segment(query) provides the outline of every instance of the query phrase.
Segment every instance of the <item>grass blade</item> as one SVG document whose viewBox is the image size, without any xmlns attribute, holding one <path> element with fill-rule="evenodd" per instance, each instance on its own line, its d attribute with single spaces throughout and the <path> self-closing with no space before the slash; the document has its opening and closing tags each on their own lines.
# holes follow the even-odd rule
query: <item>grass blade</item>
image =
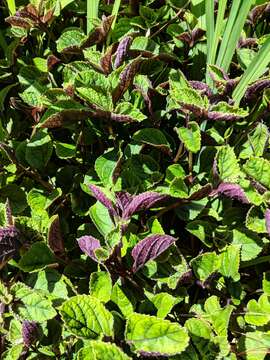
<svg viewBox="0 0 270 360">
<path fill-rule="evenodd" d="M 253 0 L 247 0 L 243 1 L 239 0 L 233 0 L 232 6 L 225 30 L 218 56 L 216 64 L 221 67 L 226 71 L 228 71 L 236 46 L 242 30 Z"/>
<path fill-rule="evenodd" d="M 207 64 L 211 63 L 210 62 L 212 52 L 212 48 L 214 39 L 215 26 L 214 15 L 214 0 L 205 0 L 205 4 L 206 22 L 206 27 L 207 47 Z"/>
<path fill-rule="evenodd" d="M 7 4 L 10 15 L 14 15 L 16 11 L 16 5 L 15 0 L 7 0 Z"/>
<path fill-rule="evenodd" d="M 229 17 L 227 20 L 227 22 L 225 30 L 220 47 L 218 54 L 218 59 L 217 57 L 216 65 L 221 66 L 221 64 L 226 53 L 229 41 L 230 35 L 232 31 L 238 12 L 240 5 L 241 0 L 234 0 L 232 4 L 232 5 Z"/>
<path fill-rule="evenodd" d="M 87 0 L 87 35 L 94 27 L 94 19 L 97 19 L 98 17 L 99 0 Z"/>
<path fill-rule="evenodd" d="M 213 44 L 211 48 L 211 53 L 210 55 L 208 64 L 215 64 L 216 58 L 217 49 L 221 33 L 224 19 L 224 16 L 227 4 L 227 0 L 220 0 L 218 6 L 218 11 L 215 29 L 214 35 Z"/>
<path fill-rule="evenodd" d="M 114 28 L 116 22 L 120 7 L 121 3 L 121 0 L 115 0 L 113 8 L 111 15 L 115 16 L 114 17 L 114 18 L 111 28 L 110 32 L 107 39 L 107 45 L 109 45 L 111 38 L 111 33 Z"/>
<path fill-rule="evenodd" d="M 234 24 L 229 38 L 227 49 L 224 55 L 223 59 L 221 63 L 221 67 L 226 71 L 228 71 L 233 56 L 239 39 L 251 6 L 253 2 L 253 0 L 245 0 L 240 7 Z"/>
<path fill-rule="evenodd" d="M 112 12 L 112 14 L 114 17 L 113 24 L 112 22 L 111 30 L 113 30 L 115 25 L 116 21 L 119 11 L 121 3 L 121 0 L 115 0 Z"/>
<path fill-rule="evenodd" d="M 264 73 L 267 66 L 270 62 L 270 36 L 264 43 L 258 52 L 249 65 L 235 89 L 232 95 L 234 100 L 238 106 L 249 84 L 253 82 L 259 78 Z"/>
</svg>

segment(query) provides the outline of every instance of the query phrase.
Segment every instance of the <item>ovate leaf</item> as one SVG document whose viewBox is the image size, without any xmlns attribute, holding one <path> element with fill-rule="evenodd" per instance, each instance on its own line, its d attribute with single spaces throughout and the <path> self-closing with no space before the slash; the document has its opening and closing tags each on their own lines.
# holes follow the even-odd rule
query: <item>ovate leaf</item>
<svg viewBox="0 0 270 360">
<path fill-rule="evenodd" d="M 266 233 L 267 231 L 265 217 L 265 215 L 261 208 L 253 206 L 254 207 L 251 207 L 247 214 L 246 220 L 246 224 L 247 228 L 257 233 Z"/>
<path fill-rule="evenodd" d="M 27 145 L 26 148 L 25 157 L 30 166 L 39 170 L 42 170 L 47 164 L 52 154 L 53 148 L 53 144 L 51 139 L 49 135 L 46 130 L 40 130 L 35 134 Z"/>
<path fill-rule="evenodd" d="M 85 338 L 90 338 L 97 339 L 101 334 L 109 336 L 113 336 L 113 317 L 112 315 L 97 298 L 91 296 L 85 295 L 80 295 L 73 297 L 63 303 L 60 309 L 60 312 L 64 322 L 69 331 L 78 336 Z"/>
<path fill-rule="evenodd" d="M 248 175 L 260 183 L 268 188 L 270 188 L 270 163 L 267 159 L 257 157 L 253 157 L 247 161 L 244 165 L 243 168 L 247 175 Z"/>
<path fill-rule="evenodd" d="M 267 324 L 270 320 L 270 303 L 266 294 L 264 294 L 259 297 L 258 301 L 257 301 L 253 299 L 248 302 L 247 307 L 247 312 L 245 316 L 245 319 L 247 323 L 258 326 L 262 326 Z"/>
<path fill-rule="evenodd" d="M 132 136 L 133 140 L 139 143 L 146 144 L 165 150 L 169 152 L 170 152 L 170 145 L 163 132 L 158 129 L 152 128 L 145 128 L 143 129 L 138 131 Z"/>
<path fill-rule="evenodd" d="M 240 260 L 240 246 L 238 245 L 229 245 L 225 250 L 225 251 L 220 254 L 220 267 L 219 272 L 224 276 L 228 278 L 230 278 L 234 281 L 238 281 L 240 278 L 239 272 Z"/>
<path fill-rule="evenodd" d="M 210 252 L 212 253 L 205 253 L 196 257 L 196 258 L 192 259 L 191 264 L 191 265 L 196 277 L 201 280 L 204 281 L 213 273 L 218 271 L 220 264 L 220 260 L 218 256 L 217 256 L 215 252 Z"/>
<path fill-rule="evenodd" d="M 105 303 L 109 301 L 111 297 L 112 287 L 112 281 L 110 276 L 108 272 L 104 271 L 99 271 L 101 272 L 95 272 L 91 273 L 89 286 L 91 295 L 97 298 L 101 301 Z"/>
<path fill-rule="evenodd" d="M 151 235 L 142 240 L 133 248 L 132 252 L 132 256 L 134 260 L 133 267 L 134 272 L 138 271 L 145 263 L 156 258 L 157 257 L 168 248 L 176 241 L 176 238 L 168 235 L 162 235 L 154 234 L 156 235 Z"/>
<path fill-rule="evenodd" d="M 240 168 L 238 164 L 238 162 L 233 149 L 228 145 L 220 148 L 217 154 L 217 162 L 219 174 L 220 178 L 225 182 L 235 181 L 239 176 L 240 174 Z"/>
<path fill-rule="evenodd" d="M 86 346 L 79 350 L 79 351 L 76 358 L 78 360 L 129 360 L 130 358 L 124 353 L 123 353 L 121 349 L 114 344 L 100 341 L 89 341 Z"/>
<path fill-rule="evenodd" d="M 187 127 L 181 127 L 177 129 L 178 135 L 180 139 L 184 144 L 188 151 L 195 153 L 199 151 L 201 147 L 201 136 L 200 129 L 199 125 L 195 122 L 189 122 Z"/>
<path fill-rule="evenodd" d="M 37 242 L 33 244 L 32 244 L 31 248 L 22 256 L 18 264 L 20 268 L 21 269 L 26 272 L 29 272 L 38 271 L 46 267 L 46 266 L 55 262 L 55 258 L 53 254 L 48 247 L 44 242 Z"/>
<path fill-rule="evenodd" d="M 173 323 L 167 320 L 163 320 L 156 317 L 141 314 L 133 313 L 128 319 L 126 327 L 125 336 L 126 341 L 134 348 L 135 352 L 143 354 L 158 356 L 159 355 L 169 356 L 179 354 L 185 350 L 188 344 L 189 340 L 186 329 L 182 327 L 177 323 Z"/>
</svg>

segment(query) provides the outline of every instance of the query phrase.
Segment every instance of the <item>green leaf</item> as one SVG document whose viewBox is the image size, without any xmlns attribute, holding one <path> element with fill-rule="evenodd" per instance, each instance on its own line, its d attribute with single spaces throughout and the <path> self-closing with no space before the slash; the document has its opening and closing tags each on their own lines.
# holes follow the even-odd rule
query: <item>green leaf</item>
<svg viewBox="0 0 270 360">
<path fill-rule="evenodd" d="M 26 148 L 25 157 L 30 166 L 39 170 L 42 170 L 47 164 L 51 157 L 53 149 L 53 144 L 51 138 L 48 134 L 46 130 L 39 130 L 31 139 L 27 144 Z"/>
<path fill-rule="evenodd" d="M 46 266 L 55 262 L 55 259 L 53 254 L 44 242 L 37 242 L 33 244 L 32 245 L 28 251 L 22 256 L 18 264 L 19 268 L 24 271 L 27 272 L 31 272 L 38 271 L 46 267 Z"/>
<path fill-rule="evenodd" d="M 21 283 L 16 283 L 11 290 L 14 295 L 15 299 L 20 300 L 21 304 L 17 305 L 17 311 L 20 316 L 25 319 L 32 321 L 41 322 L 54 318 L 57 314 L 53 306 L 51 301 L 45 297 L 43 293 L 39 290 L 33 290 Z"/>
<path fill-rule="evenodd" d="M 157 354 L 168 356 L 179 354 L 185 350 L 189 342 L 189 338 L 186 329 L 175 323 L 152 316 L 134 313 L 128 317 L 125 333 L 125 338 L 128 343 L 131 344 L 137 354 L 141 352 L 151 355 L 152 354 L 156 355 Z"/>
<path fill-rule="evenodd" d="M 175 305 L 181 301 L 181 298 L 177 298 L 168 293 L 163 292 L 154 295 L 150 293 L 146 294 L 150 301 L 153 303 L 157 310 L 157 312 L 156 316 L 159 318 L 165 318 L 171 311 L 174 305 Z"/>
<path fill-rule="evenodd" d="M 208 247 L 212 247 L 213 243 L 213 240 L 212 242 L 213 237 L 214 225 L 209 222 L 201 220 L 195 220 L 190 222 L 186 225 L 186 229 L 187 231 L 195 236 L 201 241 Z"/>
<path fill-rule="evenodd" d="M 257 233 L 267 233 L 265 217 L 264 210 L 263 212 L 261 208 L 254 206 L 250 208 L 247 214 L 246 221 L 246 226 L 248 229 L 253 231 Z"/>
<path fill-rule="evenodd" d="M 41 290 L 48 297 L 53 300 L 56 299 L 68 299 L 68 289 L 65 276 L 60 274 L 56 270 L 52 269 L 46 269 L 46 270 L 31 274 L 27 279 L 26 283 L 34 289 L 37 290 Z"/>
<path fill-rule="evenodd" d="M 97 106 L 105 111 L 112 111 L 113 106 L 112 99 L 109 93 L 104 93 L 100 91 L 98 91 L 92 88 L 88 88 L 80 87 L 76 89 L 77 95 L 90 104 L 92 104 L 97 105 Z"/>
<path fill-rule="evenodd" d="M 97 298 L 101 301 L 105 303 L 109 301 L 111 297 L 112 289 L 112 281 L 110 275 L 105 271 L 98 271 L 100 272 L 95 272 L 91 273 L 89 286 L 91 295 Z"/>
<path fill-rule="evenodd" d="M 189 197 L 188 192 L 188 188 L 183 179 L 181 178 L 175 178 L 171 183 L 169 187 L 169 194 L 174 197 L 183 198 L 185 198 L 184 199 Z"/>
<path fill-rule="evenodd" d="M 61 35 L 56 42 L 57 46 L 57 51 L 61 53 L 61 52 L 66 51 L 75 47 L 76 48 L 80 47 L 81 44 L 86 37 L 82 30 L 79 28 L 67 28 Z"/>
<path fill-rule="evenodd" d="M 24 346 L 23 344 L 16 344 L 18 345 L 14 345 L 8 350 L 3 353 L 1 359 L 4 360 L 19 360 L 21 354 L 23 350 Z"/>
<path fill-rule="evenodd" d="M 270 303 L 267 295 L 265 294 L 264 294 L 259 297 L 258 301 L 257 301 L 253 299 L 248 302 L 247 307 L 247 312 L 245 316 L 245 319 L 247 323 L 258 326 L 262 326 L 267 324 L 270 320 Z"/>
<path fill-rule="evenodd" d="M 259 123 L 251 134 L 248 135 L 248 140 L 243 144 L 242 148 L 243 148 L 239 155 L 239 157 L 243 159 L 247 159 L 251 157 L 252 156 L 257 156 L 259 157 L 263 155 L 269 140 L 269 134 L 268 127 L 262 123 Z"/>
<path fill-rule="evenodd" d="M 87 295 L 79 295 L 74 297 L 73 297 L 63 303 L 60 309 L 61 316 L 66 326 L 70 332 L 77 336 L 85 338 L 90 338 L 97 339 L 100 335 L 113 336 L 113 317 L 112 315 L 97 298 Z"/>
<path fill-rule="evenodd" d="M 243 261 L 247 261 L 256 258 L 258 254 L 262 251 L 263 245 L 262 241 L 259 236 L 258 236 L 254 233 L 253 232 L 241 229 L 233 229 L 233 239 L 232 244 L 237 245 L 241 245 L 241 260 Z"/>
<path fill-rule="evenodd" d="M 129 299 L 128 294 L 125 293 L 122 288 L 119 284 L 115 283 L 112 290 L 111 297 L 111 301 L 115 303 L 119 308 L 124 316 L 126 317 L 133 313 L 134 310 L 132 301 Z"/>
<path fill-rule="evenodd" d="M 132 137 L 133 140 L 139 143 L 146 144 L 162 149 L 166 150 L 170 153 L 170 145 L 163 132 L 158 129 L 152 128 L 145 128 L 136 132 Z"/>
<path fill-rule="evenodd" d="M 104 186 L 109 188 L 113 186 L 114 183 L 113 178 L 114 173 L 117 167 L 118 161 L 120 156 L 119 151 L 116 150 L 118 149 L 109 149 L 102 155 L 97 158 L 95 162 L 95 170 L 98 175 Z"/>
<path fill-rule="evenodd" d="M 217 272 L 220 266 L 220 260 L 216 253 L 214 252 L 210 252 L 212 253 L 205 253 L 196 257 L 192 259 L 190 263 L 194 272 L 196 277 L 201 280 L 204 281 L 212 274 L 215 272 Z"/>
<path fill-rule="evenodd" d="M 212 332 L 210 324 L 206 321 L 201 319 L 191 318 L 193 319 L 189 319 L 185 322 L 185 326 L 188 330 L 191 336 L 196 336 L 196 337 L 205 339 L 210 340 L 212 335 Z"/>
<path fill-rule="evenodd" d="M 5 304 L 9 304 L 12 300 L 12 295 L 10 295 L 8 290 L 2 282 L 0 280 L 0 299 L 1 303 Z"/>
<path fill-rule="evenodd" d="M 260 183 L 268 188 L 270 188 L 270 162 L 267 160 L 263 158 L 255 157 L 250 158 L 252 159 L 246 160 L 248 161 L 244 164 L 243 169 L 247 175 L 248 175 Z"/>
<path fill-rule="evenodd" d="M 233 148 L 232 148 L 228 145 L 227 145 L 220 148 L 217 154 L 217 161 L 219 173 L 220 178 L 225 182 L 236 181 L 240 174 L 240 168 L 236 157 Z"/>
<path fill-rule="evenodd" d="M 140 122 L 146 119 L 147 117 L 137 108 L 132 104 L 128 102 L 120 102 L 116 107 L 114 112 L 117 114 L 127 116 L 129 117 L 131 121 L 136 121 Z"/>
<path fill-rule="evenodd" d="M 224 277 L 230 278 L 234 281 L 239 281 L 240 279 L 239 269 L 240 263 L 240 246 L 238 245 L 230 245 L 219 255 L 220 259 L 220 263 L 221 263 L 219 271 Z"/>
<path fill-rule="evenodd" d="M 0 189 L 0 200 L 5 203 L 8 198 L 11 206 L 11 210 L 13 215 L 17 215 L 21 213 L 27 206 L 26 194 L 24 190 L 17 185 L 13 183 L 6 186 L 2 186 Z"/>
<path fill-rule="evenodd" d="M 91 219 L 97 228 L 100 233 L 105 237 L 114 229 L 114 225 L 112 221 L 108 211 L 106 207 L 99 202 L 97 202 L 92 206 L 91 206 L 89 211 Z"/>
<path fill-rule="evenodd" d="M 76 360 L 127 360 L 132 359 L 126 355 L 126 354 L 122 352 L 123 351 L 114 344 L 100 341 L 95 340 L 97 341 L 90 341 L 86 343 L 86 346 L 79 350 L 79 351 L 77 355 Z"/>
<path fill-rule="evenodd" d="M 243 109 L 236 106 L 229 105 L 229 104 L 223 101 L 211 106 L 209 110 L 209 118 L 215 120 L 235 120 L 247 117 L 249 114 L 249 112 Z"/>
<path fill-rule="evenodd" d="M 5 100 L 10 90 L 18 84 L 16 83 L 8 85 L 3 88 L 2 89 L 0 92 L 0 110 L 1 112 L 4 111 L 4 106 Z"/>
<path fill-rule="evenodd" d="M 196 153 L 200 150 L 201 146 L 201 136 L 200 129 L 199 125 L 195 122 L 190 122 L 189 121 L 187 129 L 186 127 L 181 127 L 177 129 L 177 132 L 180 139 L 184 144 L 188 151 L 190 151 L 194 153 Z"/>
<path fill-rule="evenodd" d="M 262 285 L 264 293 L 268 296 L 270 296 L 270 272 L 268 271 L 263 274 L 263 278 Z"/>
<path fill-rule="evenodd" d="M 181 105 L 191 109 L 195 108 L 199 110 L 207 109 L 209 104 L 208 105 L 208 100 L 207 98 L 202 96 L 199 92 L 192 88 L 184 87 L 176 87 L 178 88 L 173 88 L 170 92 L 170 94 L 173 100 Z"/>
<path fill-rule="evenodd" d="M 252 332 L 246 332 L 242 338 L 241 337 L 240 351 L 244 353 L 246 358 L 246 360 L 264 360 L 269 351 L 270 343 L 270 336 L 268 333 L 260 331 L 256 331 Z"/>
<path fill-rule="evenodd" d="M 213 328 L 218 336 L 222 336 L 227 337 L 228 331 L 228 327 L 230 319 L 231 314 L 234 308 L 232 305 L 228 305 L 223 308 L 222 309 L 220 305 L 217 296 L 210 296 L 205 302 L 205 303 L 204 307 L 208 318 L 212 324 Z"/>
<path fill-rule="evenodd" d="M 64 143 L 57 141 L 55 143 L 55 148 L 56 154 L 60 159 L 64 159 L 71 158 L 75 157 L 76 153 L 76 146 L 72 144 Z"/>
</svg>

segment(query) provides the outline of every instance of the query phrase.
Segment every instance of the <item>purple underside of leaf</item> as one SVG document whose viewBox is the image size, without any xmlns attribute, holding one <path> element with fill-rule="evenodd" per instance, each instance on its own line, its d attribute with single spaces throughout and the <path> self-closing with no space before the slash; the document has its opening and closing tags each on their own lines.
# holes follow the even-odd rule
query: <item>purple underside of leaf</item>
<svg viewBox="0 0 270 360">
<path fill-rule="evenodd" d="M 78 239 L 77 239 L 80 249 L 87 255 L 94 260 L 97 261 L 96 255 L 95 254 L 95 250 L 101 247 L 99 240 L 91 236 L 87 235 L 85 236 L 83 236 Z"/>
<path fill-rule="evenodd" d="M 235 199 L 243 203 L 244 204 L 248 204 L 250 203 L 245 194 L 243 190 L 238 184 L 228 183 L 221 183 L 218 187 L 218 188 L 214 190 L 211 194 L 212 195 L 223 195 L 232 199 Z"/>
<path fill-rule="evenodd" d="M 248 87 L 246 91 L 245 96 L 246 100 L 250 100 L 253 98 L 265 89 L 270 87 L 270 79 L 263 79 L 257 81 L 253 84 Z"/>
<path fill-rule="evenodd" d="M 117 192 L 115 193 L 117 201 L 117 206 L 121 209 L 122 213 L 128 206 L 130 202 L 131 204 L 132 198 L 133 200 L 133 195 L 132 195 L 125 191 L 120 191 L 122 192 Z"/>
<path fill-rule="evenodd" d="M 132 42 L 132 37 L 130 36 L 125 36 L 120 42 L 117 49 L 115 61 L 114 66 L 115 64 L 115 68 L 117 68 L 122 65 L 127 54 L 129 48 Z"/>
<path fill-rule="evenodd" d="M 132 252 L 132 256 L 134 260 L 133 269 L 134 272 L 138 271 L 144 264 L 150 260 L 153 260 L 159 256 L 163 252 L 171 246 L 177 239 L 173 237 L 168 235 L 163 235 L 155 234 L 149 236 L 142 240 L 133 248 Z"/>
<path fill-rule="evenodd" d="M 154 357 L 152 356 L 156 357 L 165 356 L 167 355 L 164 353 L 156 352 L 152 352 L 140 351 L 138 352 L 141 356 L 148 357 Z M 169 354 L 168 355 L 169 357 Z"/>
<path fill-rule="evenodd" d="M 206 83 L 199 81 L 189 81 L 189 83 L 192 87 L 193 89 L 201 91 L 202 93 L 208 96 L 211 96 L 212 94 L 212 92 L 208 85 Z"/>
<path fill-rule="evenodd" d="M 24 344 L 25 346 L 30 347 L 37 339 L 39 335 L 39 329 L 37 323 L 34 321 L 32 321 L 24 320 L 22 324 L 22 333 Z"/>
<path fill-rule="evenodd" d="M 152 207 L 158 203 L 159 202 L 164 200 L 168 198 L 168 196 L 154 192 L 146 192 L 138 195 L 134 196 L 132 200 L 126 208 L 123 213 L 123 219 L 127 219 L 131 217 L 132 215 L 133 214 L 139 211 L 148 209 Z"/>
<path fill-rule="evenodd" d="M 265 213 L 265 216 L 266 228 L 269 235 L 270 237 L 270 209 L 267 209 Z"/>
<path fill-rule="evenodd" d="M 238 116 L 234 114 L 224 113 L 216 111 L 209 111 L 207 116 L 209 120 L 222 121 L 234 121 L 238 120 L 242 118 L 241 116 Z"/>
<path fill-rule="evenodd" d="M 111 216 L 116 216 L 117 214 L 112 202 L 107 197 L 102 191 L 100 188 L 92 184 L 88 186 L 89 187 L 94 197 L 106 207 L 109 211 Z"/>
</svg>

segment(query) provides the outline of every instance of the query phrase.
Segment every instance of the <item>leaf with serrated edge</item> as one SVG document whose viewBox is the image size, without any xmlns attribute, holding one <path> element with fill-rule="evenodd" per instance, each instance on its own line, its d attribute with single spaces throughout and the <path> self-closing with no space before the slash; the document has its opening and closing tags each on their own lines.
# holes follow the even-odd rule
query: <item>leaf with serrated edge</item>
<svg viewBox="0 0 270 360">
<path fill-rule="evenodd" d="M 81 337 L 89 339 L 97 339 L 100 335 L 113 336 L 113 316 L 104 306 L 99 300 L 92 296 L 86 295 L 79 295 L 69 299 L 62 304 L 60 309 L 60 313 L 65 324 L 69 331 L 75 335 Z"/>
<path fill-rule="evenodd" d="M 188 345 L 189 339 L 186 329 L 182 327 L 177 323 L 173 323 L 167 320 L 160 319 L 156 317 L 142 314 L 133 313 L 128 319 L 125 332 L 125 340 L 134 347 L 135 352 L 145 355 L 159 356 L 157 355 L 169 356 L 182 353 Z"/>
</svg>

